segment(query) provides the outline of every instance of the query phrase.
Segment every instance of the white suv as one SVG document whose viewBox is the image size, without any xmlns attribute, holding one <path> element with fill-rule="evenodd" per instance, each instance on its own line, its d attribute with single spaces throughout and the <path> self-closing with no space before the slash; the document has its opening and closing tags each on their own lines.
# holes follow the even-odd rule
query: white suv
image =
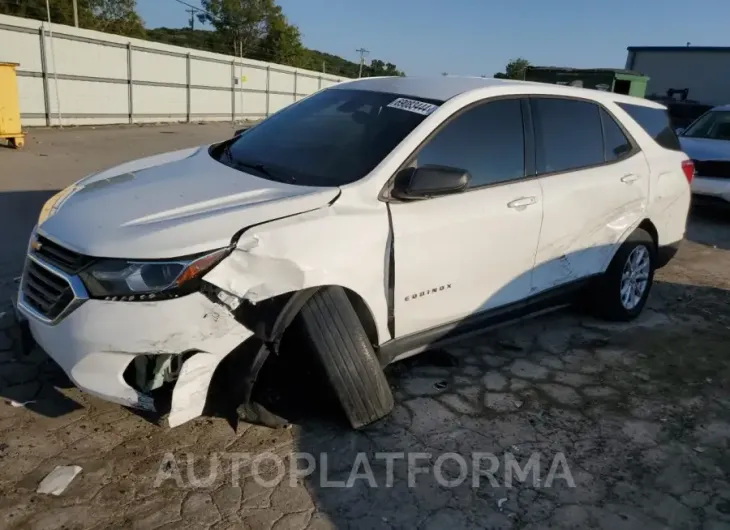
<svg viewBox="0 0 730 530">
<path fill-rule="evenodd" d="M 258 372 L 296 316 L 351 424 L 357 428 L 388 414 L 394 401 L 381 367 L 397 360 L 504 321 L 565 305 L 580 293 L 606 318 L 628 320 L 638 315 L 647 300 L 655 269 L 667 262 L 684 236 L 693 166 L 681 150 L 661 104 L 611 93 L 542 84 L 475 78 L 431 78 L 373 78 L 340 84 L 295 103 L 229 141 L 137 160 L 84 178 L 46 203 L 31 241 L 17 304 L 35 339 L 84 391 L 132 407 L 156 409 L 158 388 L 173 386 L 169 424 L 174 426 L 202 413 L 210 390 L 219 391 L 247 420 L 262 416 L 250 397 Z"/>
</svg>

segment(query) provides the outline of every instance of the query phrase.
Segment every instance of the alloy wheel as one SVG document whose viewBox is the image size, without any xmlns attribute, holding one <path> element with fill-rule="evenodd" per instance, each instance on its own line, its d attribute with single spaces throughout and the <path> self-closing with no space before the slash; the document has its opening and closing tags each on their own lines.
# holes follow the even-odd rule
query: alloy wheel
<svg viewBox="0 0 730 530">
<path fill-rule="evenodd" d="M 620 291 L 621 303 L 625 309 L 631 311 L 640 303 L 647 289 L 649 277 L 651 260 L 649 250 L 643 245 L 638 245 L 630 253 L 624 265 L 621 278 Z"/>
</svg>

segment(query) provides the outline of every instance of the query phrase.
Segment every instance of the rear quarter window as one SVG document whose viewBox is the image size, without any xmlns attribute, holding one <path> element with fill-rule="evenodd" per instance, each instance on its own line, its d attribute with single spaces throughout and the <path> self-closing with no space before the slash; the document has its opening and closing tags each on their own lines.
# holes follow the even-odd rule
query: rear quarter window
<svg viewBox="0 0 730 530">
<path fill-rule="evenodd" d="M 617 103 L 617 105 L 630 115 L 658 144 L 664 148 L 677 151 L 681 150 L 679 141 L 675 133 L 672 128 L 668 113 L 665 109 L 661 109 L 624 103 Z"/>
</svg>

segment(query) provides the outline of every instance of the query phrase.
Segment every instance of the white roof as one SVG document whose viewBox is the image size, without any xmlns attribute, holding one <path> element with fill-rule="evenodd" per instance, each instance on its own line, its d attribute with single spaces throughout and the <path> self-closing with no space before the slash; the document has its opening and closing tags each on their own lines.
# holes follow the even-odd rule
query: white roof
<svg viewBox="0 0 730 530">
<path fill-rule="evenodd" d="M 489 88 L 493 88 L 502 93 L 509 94 L 512 88 L 515 93 L 528 94 L 548 94 L 590 98 L 598 101 L 607 100 L 615 102 L 623 102 L 658 108 L 664 108 L 664 106 L 652 101 L 609 92 L 543 83 L 514 80 L 476 77 L 446 76 L 436 76 L 432 77 L 378 77 L 358 79 L 341 83 L 330 88 L 333 89 L 351 89 L 366 90 L 390 93 L 426 99 L 445 101 L 464 93 Z"/>
<path fill-rule="evenodd" d="M 506 86 L 520 82 L 509 80 L 475 77 L 435 76 L 433 77 L 379 77 L 358 79 L 353 81 L 339 84 L 335 88 L 348 88 L 362 90 L 367 90 L 412 96 L 421 98 L 445 101 L 459 94 L 476 89 L 492 86 Z"/>
</svg>

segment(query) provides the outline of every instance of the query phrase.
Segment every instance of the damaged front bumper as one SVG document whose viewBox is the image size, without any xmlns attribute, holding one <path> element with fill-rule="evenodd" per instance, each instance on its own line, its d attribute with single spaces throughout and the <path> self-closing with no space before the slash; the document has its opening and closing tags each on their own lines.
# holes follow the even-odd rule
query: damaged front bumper
<svg viewBox="0 0 730 530">
<path fill-rule="evenodd" d="M 153 302 L 121 302 L 98 300 L 86 300 L 56 324 L 45 323 L 19 304 L 18 309 L 27 320 L 33 338 L 61 367 L 79 388 L 100 398 L 127 406 L 148 410 L 155 410 L 154 401 L 150 395 L 134 388 L 125 380 L 124 373 L 138 356 L 176 355 L 187 354 L 174 383 L 171 406 L 168 422 L 173 427 L 202 414 L 213 375 L 218 364 L 235 348 L 254 334 L 238 322 L 227 308 L 212 301 L 199 292 L 179 298 Z"/>
</svg>

